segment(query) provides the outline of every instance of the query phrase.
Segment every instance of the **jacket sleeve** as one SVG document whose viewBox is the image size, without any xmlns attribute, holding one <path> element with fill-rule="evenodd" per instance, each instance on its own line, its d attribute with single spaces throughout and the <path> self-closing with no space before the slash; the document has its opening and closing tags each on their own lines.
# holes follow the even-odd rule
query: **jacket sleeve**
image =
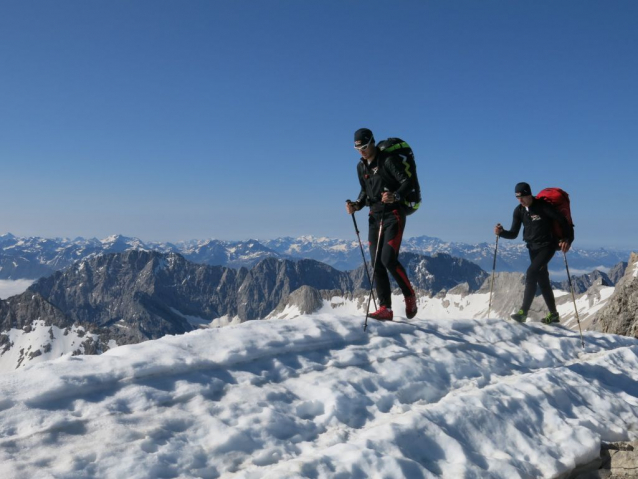
<svg viewBox="0 0 638 479">
<path fill-rule="evenodd" d="M 566 237 L 556 239 L 560 240 L 565 240 L 571 244 L 574 239 L 574 232 L 573 228 L 569 223 L 563 214 L 562 214 L 553 206 L 545 201 L 544 212 L 546 216 L 553 220 L 558 222 L 560 226 L 561 230 L 565 234 L 566 232 Z"/>
<path fill-rule="evenodd" d="M 400 186 L 393 192 L 396 194 L 403 200 L 414 188 L 414 181 L 412 177 L 408 176 L 404 165 L 398 157 L 394 156 L 390 156 L 385 161 L 385 168 L 389 173 L 397 182 Z"/>
<path fill-rule="evenodd" d="M 356 201 L 355 201 L 358 205 L 360 209 L 367 205 L 367 196 L 363 174 L 361 170 L 361 163 L 357 167 L 357 173 L 361 189 Z"/>
<path fill-rule="evenodd" d="M 513 239 L 517 238 L 520 231 L 521 223 L 522 225 L 521 207 L 517 206 L 514 211 L 513 216 L 512 224 L 510 230 L 503 230 L 499 236 L 508 239 Z"/>
</svg>

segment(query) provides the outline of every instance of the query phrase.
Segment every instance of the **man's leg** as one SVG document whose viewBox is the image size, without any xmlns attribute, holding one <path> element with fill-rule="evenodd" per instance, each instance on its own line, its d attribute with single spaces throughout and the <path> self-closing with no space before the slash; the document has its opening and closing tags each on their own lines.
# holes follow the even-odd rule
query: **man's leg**
<svg viewBox="0 0 638 479">
<path fill-rule="evenodd" d="M 382 262 L 381 256 L 383 249 L 383 243 L 381 246 L 381 251 L 378 251 L 378 247 L 380 220 L 380 214 L 378 215 L 370 215 L 369 220 L 369 240 L 371 259 L 375 268 L 374 271 L 374 279 L 379 303 L 379 307 L 385 306 L 386 308 L 391 309 L 391 288 L 388 273 Z M 384 230 L 386 229 L 386 225 L 384 221 Z M 379 257 L 376 256 L 378 252 Z"/>
<path fill-rule="evenodd" d="M 396 210 L 391 213 L 390 217 L 386 219 L 388 225 L 385 229 L 385 221 L 382 249 L 380 253 L 381 260 L 385 269 L 390 272 L 402 291 L 405 299 L 405 310 L 407 319 L 412 319 L 418 311 L 415 293 L 404 268 L 398 260 L 400 246 L 405 225 L 405 215 Z"/>
<path fill-rule="evenodd" d="M 552 289 L 549 275 L 548 264 L 555 255 L 556 251 L 553 247 L 549 247 L 542 253 L 544 266 L 540 268 L 538 278 L 538 283 L 542 295 L 548 308 L 550 313 L 556 313 L 557 311 L 554 294 Z"/>
<path fill-rule="evenodd" d="M 414 296 L 414 291 L 404 268 L 398 260 L 400 246 L 405 225 L 405 216 L 394 210 L 387 219 L 387 227 L 384 227 L 383 243 L 381 253 L 381 260 L 385 269 L 390 272 L 402 291 L 405 297 Z"/>
<path fill-rule="evenodd" d="M 549 278 L 548 264 L 556 252 L 552 246 L 535 250 L 529 250 L 531 262 L 526 274 L 526 280 L 524 297 L 521 309 L 526 313 L 529 309 L 533 301 L 538 284 L 539 285 L 546 303 L 551 313 L 556 311 L 555 301 Z"/>
</svg>

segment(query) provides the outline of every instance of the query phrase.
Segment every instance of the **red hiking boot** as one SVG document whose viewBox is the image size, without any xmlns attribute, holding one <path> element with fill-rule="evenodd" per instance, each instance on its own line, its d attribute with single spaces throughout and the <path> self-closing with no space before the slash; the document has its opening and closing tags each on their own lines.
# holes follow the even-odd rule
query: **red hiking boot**
<svg viewBox="0 0 638 479">
<path fill-rule="evenodd" d="M 412 319 L 416 314 L 418 310 L 418 308 L 416 302 L 416 295 L 411 295 L 413 296 L 406 296 L 405 298 L 406 310 L 406 316 L 408 319 Z"/>
<path fill-rule="evenodd" d="M 372 313 L 369 313 L 368 317 L 381 321 L 391 321 L 393 318 L 393 313 L 391 309 L 389 309 L 385 306 L 381 306 L 378 310 Z"/>
</svg>

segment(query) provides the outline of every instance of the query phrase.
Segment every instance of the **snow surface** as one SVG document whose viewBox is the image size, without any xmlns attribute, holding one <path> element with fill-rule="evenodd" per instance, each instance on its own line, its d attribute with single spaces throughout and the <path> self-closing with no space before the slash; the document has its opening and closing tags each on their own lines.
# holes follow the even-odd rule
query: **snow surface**
<svg viewBox="0 0 638 479">
<path fill-rule="evenodd" d="M 328 304 L 322 312 L 289 320 L 254 321 L 217 329 L 208 329 L 112 349 L 100 356 L 66 356 L 0 376 L 0 478 L 98 477 L 119 478 L 301 478 L 554 478 L 598 457 L 601 441 L 638 440 L 638 340 L 586 331 L 583 351 L 578 333 L 558 326 L 514 323 L 502 320 L 421 320 L 381 323 L 370 320 L 367 332 L 362 330 L 362 317 L 350 314 L 351 305 L 335 297 L 335 310 Z"/>
<path fill-rule="evenodd" d="M 565 292 L 561 295 L 557 290 L 554 291 L 556 299 L 567 296 L 566 301 L 561 304 L 557 304 L 557 310 L 560 315 L 561 325 L 574 330 L 579 330 L 578 321 L 580 321 L 583 328 L 589 329 L 593 329 L 592 322 L 597 312 L 605 306 L 615 291 L 615 287 L 600 286 L 597 294 L 590 294 L 586 292 L 580 295 L 575 296 L 576 307 L 574 304 L 571 293 Z M 575 311 L 575 306 L 578 312 L 579 319 L 576 318 Z"/>
</svg>

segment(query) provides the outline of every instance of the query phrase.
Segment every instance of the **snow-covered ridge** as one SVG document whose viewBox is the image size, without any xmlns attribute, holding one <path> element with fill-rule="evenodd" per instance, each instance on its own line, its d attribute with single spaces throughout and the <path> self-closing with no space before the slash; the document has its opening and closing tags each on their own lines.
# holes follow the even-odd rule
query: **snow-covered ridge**
<svg viewBox="0 0 638 479">
<path fill-rule="evenodd" d="M 38 477 L 44 463 L 50 475 L 71 477 L 81 472 L 96 477 L 145 478 L 151 476 L 249 478 L 420 477 L 548 478 L 563 475 L 598 456 L 601 441 L 632 440 L 638 436 L 638 340 L 587 332 L 583 351 L 578 334 L 560 327 L 515 324 L 500 320 L 419 320 L 409 323 L 371 323 L 363 333 L 362 318 L 343 311 L 302 316 L 296 319 L 251 322 L 219 329 L 210 329 L 114 349 L 100 356 L 65 357 L 0 377 L 0 444 L 0 472 L 1 477 Z"/>
</svg>

